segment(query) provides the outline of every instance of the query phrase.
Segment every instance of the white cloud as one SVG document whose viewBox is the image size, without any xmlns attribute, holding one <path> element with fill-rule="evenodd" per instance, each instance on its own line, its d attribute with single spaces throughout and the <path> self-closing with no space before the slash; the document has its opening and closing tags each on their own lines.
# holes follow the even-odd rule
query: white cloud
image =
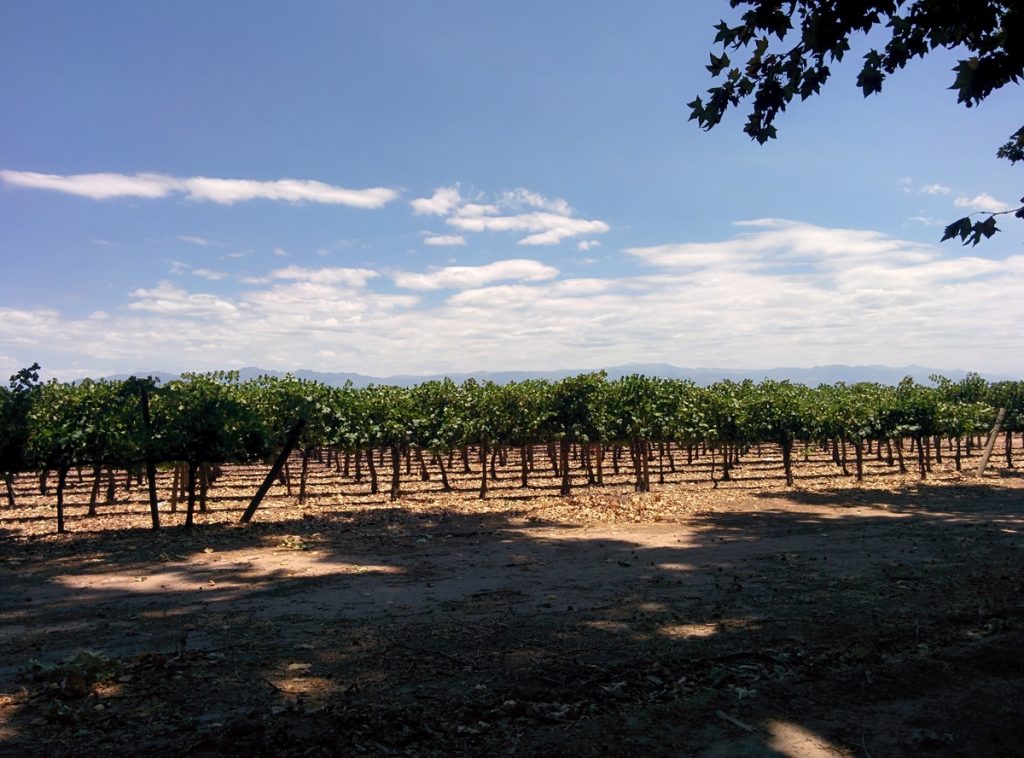
<svg viewBox="0 0 1024 758">
<path fill-rule="evenodd" d="M 217 281 L 225 279 L 229 276 L 226 272 L 216 271 L 204 268 L 197 268 L 192 271 L 193 275 L 211 281 Z"/>
<path fill-rule="evenodd" d="M 420 198 L 412 200 L 410 204 L 417 215 L 445 215 L 463 203 L 458 186 L 437 188 L 431 198 Z"/>
<path fill-rule="evenodd" d="M 86 197 L 98 200 L 126 196 L 148 198 L 159 198 L 181 189 L 180 181 L 171 177 L 155 174 L 137 174 L 133 176 L 110 173 L 99 173 L 64 176 L 59 175 L 7 170 L 1 170 L 0 177 L 5 183 L 15 186 L 56 191 Z"/>
<path fill-rule="evenodd" d="M 280 257 L 290 257 L 290 255 L 285 249 L 276 246 L 273 250 L 273 255 Z"/>
<path fill-rule="evenodd" d="M 369 280 L 379 276 L 378 272 L 368 269 L 360 269 L 337 267 L 328 267 L 313 269 L 293 265 L 285 268 L 272 271 L 270 275 L 272 279 L 306 282 L 329 285 L 341 285 L 354 288 L 363 288 Z"/>
<path fill-rule="evenodd" d="M 544 245 L 555 244 L 568 237 L 607 232 L 610 228 L 604 221 L 579 219 L 546 212 L 536 212 L 504 216 L 479 215 L 465 216 L 456 215 L 447 219 L 447 223 L 461 230 L 477 232 L 488 231 L 527 231 L 532 233 L 518 241 L 519 245 Z"/>
<path fill-rule="evenodd" d="M 968 209 L 975 211 L 986 212 L 1003 212 L 1011 209 L 1011 205 L 996 199 L 986 193 L 980 193 L 972 198 L 968 198 L 964 196 L 957 197 L 954 202 L 956 207 Z"/>
<path fill-rule="evenodd" d="M 472 203 L 462 195 L 458 186 L 438 188 L 430 198 L 420 198 L 410 202 L 415 213 L 446 216 L 446 223 L 464 232 L 528 232 L 517 243 L 521 245 L 552 245 L 570 237 L 606 233 L 610 228 L 606 221 L 579 219 L 569 204 L 562 198 L 550 199 L 539 193 L 523 188 L 507 190 L 496 196 L 492 202 L 478 202 L 484 197 L 474 197 Z"/>
<path fill-rule="evenodd" d="M 882 258 L 898 261 L 919 260 L 933 250 L 931 246 L 894 239 L 876 231 L 829 228 L 781 219 L 757 219 L 737 222 L 736 226 L 759 229 L 754 232 L 746 232 L 727 241 L 706 243 L 676 243 L 644 247 L 626 248 L 625 252 L 649 264 L 665 268 L 700 269 L 722 266 L 740 266 L 753 270 L 790 266 L 811 262 L 831 268 Z"/>
<path fill-rule="evenodd" d="M 538 261 L 523 260 L 388 274 L 386 279 L 371 269 L 286 267 L 252 277 L 242 291 L 215 295 L 167 282 L 131 292 L 124 304 L 109 300 L 106 319 L 68 317 L 52 309 L 0 309 L 0 351 L 13 371 L 38 359 L 45 367 L 66 366 L 70 377 L 83 366 L 102 366 L 106 372 L 158 368 L 199 370 L 256 363 L 270 368 L 348 370 L 377 374 L 519 368 L 587 367 L 637 362 L 758 367 L 836 363 L 918 364 L 1010 373 L 1024 371 L 1024 334 L 1015 326 L 1024 320 L 1024 256 L 982 257 L 956 246 L 923 245 L 870 230 L 831 228 L 776 218 L 744 223 L 721 240 L 699 243 L 680 241 L 630 249 L 625 257 L 644 265 L 618 268 L 614 276 L 569 278 Z M 188 276 L 191 286 L 201 290 L 204 282 Z"/>
<path fill-rule="evenodd" d="M 782 228 L 799 225 L 801 222 L 777 218 L 764 217 L 755 219 L 739 220 L 733 221 L 732 225 L 738 227 L 778 228 Z"/>
<path fill-rule="evenodd" d="M 947 195 L 951 193 L 951 188 L 940 183 L 921 184 L 917 186 L 915 191 L 915 182 L 912 178 L 905 177 L 900 179 L 898 183 L 901 189 L 904 193 L 908 193 L 916 192 L 920 194 L 939 195 Z"/>
<path fill-rule="evenodd" d="M 189 235 L 180 235 L 178 239 L 191 244 L 205 247 L 213 244 L 210 240 L 200 237 Z"/>
<path fill-rule="evenodd" d="M 908 220 L 926 226 L 944 226 L 948 223 L 930 216 L 922 215 L 908 217 Z"/>
<path fill-rule="evenodd" d="M 189 198 L 195 200 L 208 200 L 223 204 L 229 204 L 258 198 L 296 203 L 305 202 L 337 204 L 360 208 L 379 208 L 398 197 L 394 190 L 382 187 L 354 190 L 335 186 L 313 180 L 284 179 L 273 181 L 260 181 L 196 177 L 184 180 Z"/>
<path fill-rule="evenodd" d="M 500 212 L 499 206 L 495 204 L 475 203 L 466 203 L 457 209 L 458 216 L 467 217 L 477 217 L 492 214 L 496 214 Z"/>
<path fill-rule="evenodd" d="M 110 173 L 81 174 L 68 176 L 7 170 L 1 170 L 0 177 L 5 183 L 15 186 L 56 191 L 100 200 L 118 197 L 160 198 L 182 193 L 189 200 L 231 204 L 256 199 L 263 199 L 296 203 L 306 202 L 343 205 L 360 208 L 379 208 L 397 198 L 397 191 L 387 188 L 348 189 L 313 180 L 284 179 L 268 181 L 198 177 L 181 178 L 152 173 L 129 175 Z"/>
<path fill-rule="evenodd" d="M 226 299 L 204 293 L 189 293 L 183 288 L 162 280 L 155 289 L 137 289 L 129 294 L 133 301 L 126 306 L 132 310 L 139 310 L 167 316 L 176 316 L 190 318 L 233 318 L 238 315 L 238 307 Z"/>
<path fill-rule="evenodd" d="M 596 240 L 581 240 L 577 245 L 577 249 L 581 251 L 587 251 L 593 248 L 601 246 L 601 242 Z"/>
<path fill-rule="evenodd" d="M 479 287 L 493 282 L 505 280 L 516 280 L 522 282 L 542 281 L 556 277 L 559 273 L 557 269 L 534 260 L 524 259 L 510 259 L 479 266 L 449 266 L 426 274 L 407 272 L 397 272 L 392 275 L 392 279 L 398 287 L 411 290 L 464 289 Z"/>
<path fill-rule="evenodd" d="M 522 206 L 538 208 L 560 215 L 567 216 L 573 215 L 574 211 L 565 200 L 560 198 L 551 199 L 523 187 L 503 192 L 499 197 L 498 207 L 518 207 Z"/>
<path fill-rule="evenodd" d="M 429 235 L 424 238 L 423 243 L 429 246 L 463 246 L 467 244 L 463 235 Z"/>
</svg>

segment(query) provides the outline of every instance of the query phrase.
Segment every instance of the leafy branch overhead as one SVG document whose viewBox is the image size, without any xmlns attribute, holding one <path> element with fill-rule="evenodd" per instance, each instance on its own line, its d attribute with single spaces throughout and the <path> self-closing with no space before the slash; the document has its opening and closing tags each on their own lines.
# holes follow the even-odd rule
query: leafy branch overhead
<svg viewBox="0 0 1024 758">
<path fill-rule="evenodd" d="M 865 96 L 880 92 L 887 76 L 938 48 L 963 50 L 968 55 L 957 63 L 950 89 L 957 91 L 957 100 L 968 108 L 980 103 L 994 91 L 1024 78 L 1024 5 L 1016 0 L 934 0 L 862 2 L 855 0 L 730 0 L 731 8 L 745 8 L 737 25 L 721 21 L 716 27 L 715 45 L 721 43 L 721 54 L 710 53 L 709 73 L 720 81 L 707 92 L 706 98 L 698 97 L 687 104 L 700 127 L 708 131 L 719 123 L 728 110 L 750 100 L 751 108 L 743 131 L 761 145 L 778 135 L 774 120 L 797 98 L 802 101 L 819 92 L 832 74 L 830 66 L 842 60 L 854 35 L 885 31 L 888 39 L 882 49 L 871 49 L 865 56 L 856 82 Z M 1024 197 L 1019 208 L 1008 211 L 980 213 L 985 218 L 974 222 L 969 214 L 947 226 L 942 240 L 957 238 L 972 246 L 998 232 L 995 217 L 1009 213 L 1024 219 Z M 1024 126 L 999 148 L 996 156 L 1014 163 L 1024 160 Z M 746 61 L 730 59 L 730 53 L 746 57 Z"/>
</svg>

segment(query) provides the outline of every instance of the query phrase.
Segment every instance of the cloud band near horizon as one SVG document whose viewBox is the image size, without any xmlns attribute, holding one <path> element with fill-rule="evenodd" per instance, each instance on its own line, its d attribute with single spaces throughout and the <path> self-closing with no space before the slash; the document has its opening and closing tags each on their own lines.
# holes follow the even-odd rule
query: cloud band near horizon
<svg viewBox="0 0 1024 758">
<path fill-rule="evenodd" d="M 672 242 L 623 250 L 638 268 L 628 273 L 612 270 L 579 276 L 536 259 L 508 258 L 480 264 L 408 269 L 300 266 L 274 267 L 249 280 L 239 274 L 219 279 L 220 271 L 172 270 L 167 280 L 133 289 L 88 317 L 66 315 L 52 308 L 0 308 L 0 365 L 14 370 L 37 360 L 45 365 L 110 373 L 144 365 L 201 370 L 251 364 L 257 355 L 268 369 L 356 370 L 377 375 L 494 369 L 541 369 L 559 366 L 662 362 L 680 365 L 820 365 L 824 363 L 907 363 L 1005 373 L 1023 369 L 1024 339 L 1015 327 L 1023 319 L 1024 255 L 988 258 L 896 238 L 874 230 L 829 227 L 771 218 L 739 222 L 734 233 L 712 242 Z"/>
</svg>

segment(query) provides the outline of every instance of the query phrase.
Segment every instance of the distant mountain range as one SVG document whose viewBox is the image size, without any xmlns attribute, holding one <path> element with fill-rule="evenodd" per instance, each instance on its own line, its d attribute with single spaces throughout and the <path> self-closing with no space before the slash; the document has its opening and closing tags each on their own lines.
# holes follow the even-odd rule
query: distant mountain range
<svg viewBox="0 0 1024 758">
<path fill-rule="evenodd" d="M 786 367 L 765 369 L 682 368 L 670 364 L 627 364 L 604 368 L 610 380 L 633 374 L 690 380 L 702 386 L 726 379 L 735 381 L 768 379 L 787 380 L 811 386 L 841 382 L 852 383 L 864 381 L 893 385 L 908 376 L 921 383 L 928 383 L 930 375 L 939 374 L 956 382 L 966 376 L 967 371 L 938 369 L 914 365 L 895 367 L 880 365 L 849 366 L 836 364 L 808 368 Z M 561 369 L 550 371 L 484 371 L 461 373 L 418 375 L 403 374 L 379 377 L 347 372 L 325 372 L 298 370 L 291 372 L 297 378 L 317 381 L 330 386 L 343 386 L 347 381 L 358 387 L 379 384 L 407 386 L 447 377 L 458 383 L 470 378 L 501 384 L 528 379 L 556 380 L 598 369 Z M 283 377 L 287 372 L 251 367 L 238 370 L 242 381 L 264 375 Z M 137 372 L 136 376 L 154 376 L 163 383 L 180 376 L 172 372 Z M 1020 378 L 1007 375 L 981 374 L 989 381 Z M 116 374 L 105 379 L 125 379 L 130 374 Z"/>
</svg>

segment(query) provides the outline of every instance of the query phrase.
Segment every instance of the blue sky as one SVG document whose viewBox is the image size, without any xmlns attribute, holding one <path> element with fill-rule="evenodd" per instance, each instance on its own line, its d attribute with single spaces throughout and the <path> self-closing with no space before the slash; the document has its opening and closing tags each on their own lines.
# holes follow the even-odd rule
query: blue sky
<svg viewBox="0 0 1024 758">
<path fill-rule="evenodd" d="M 857 45 L 822 94 L 781 116 L 780 139 L 761 147 L 741 134 L 742 112 L 705 134 L 689 121 L 686 103 L 712 84 L 705 67 L 718 19 L 734 17 L 725 2 L 564 3 L 378 2 L 232 3 L 16 2 L 0 4 L 0 371 L 9 373 L 36 360 L 59 378 L 143 370 L 203 370 L 251 365 L 377 374 L 608 366 L 631 362 L 754 368 L 842 363 L 918 364 L 1001 373 L 1024 373 L 1024 223 L 1006 218 L 1001 235 L 973 249 L 938 241 L 943 225 L 969 211 L 1010 207 L 1021 194 L 1020 170 L 993 155 L 1020 123 L 1019 90 L 1011 86 L 969 111 L 948 90 L 956 53 L 938 53 L 891 77 L 881 95 L 865 100 L 853 84 L 864 44 Z"/>
</svg>

